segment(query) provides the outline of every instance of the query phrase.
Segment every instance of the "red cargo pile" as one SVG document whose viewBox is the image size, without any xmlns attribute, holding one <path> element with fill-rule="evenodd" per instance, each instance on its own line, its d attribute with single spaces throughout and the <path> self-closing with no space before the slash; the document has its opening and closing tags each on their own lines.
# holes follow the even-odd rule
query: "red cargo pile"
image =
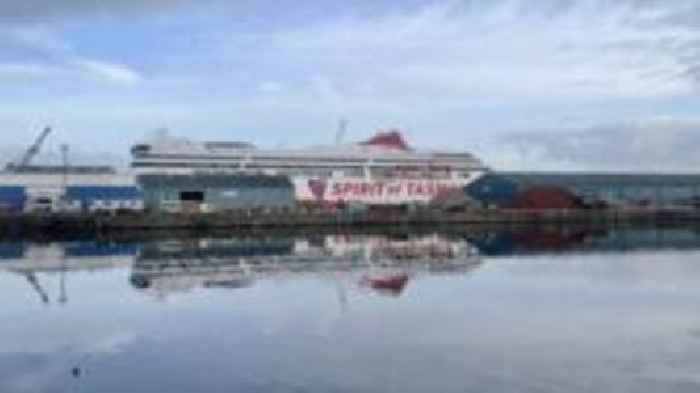
<svg viewBox="0 0 700 393">
<path fill-rule="evenodd" d="M 525 190 L 517 195 L 512 205 L 512 208 L 519 209 L 531 209 L 535 210 L 552 209 L 579 209 L 584 207 L 582 200 L 567 190 L 556 186 L 537 186 Z"/>
</svg>

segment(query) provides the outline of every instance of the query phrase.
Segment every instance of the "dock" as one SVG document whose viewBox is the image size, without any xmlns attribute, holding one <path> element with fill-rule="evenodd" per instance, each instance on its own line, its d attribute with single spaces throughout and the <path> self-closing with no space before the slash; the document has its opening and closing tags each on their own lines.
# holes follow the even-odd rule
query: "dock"
<svg viewBox="0 0 700 393">
<path fill-rule="evenodd" d="M 484 209 L 458 212 L 431 211 L 397 212 L 390 211 L 380 212 L 371 211 L 359 213 L 340 212 L 277 211 L 260 211 L 246 210 L 210 213 L 142 213 L 128 212 L 121 214 L 21 214 L 0 216 L 0 232 L 5 233 L 51 232 L 92 232 L 99 233 L 137 230 L 141 231 L 241 229 L 358 228 L 413 226 L 417 227 L 499 225 L 550 225 L 555 224 L 588 225 L 603 225 L 608 226 L 630 224 L 657 225 L 666 224 L 700 223 L 700 210 L 690 209 L 654 209 L 620 210 L 616 209 L 594 210 L 581 209 L 565 210 L 498 210 Z"/>
</svg>

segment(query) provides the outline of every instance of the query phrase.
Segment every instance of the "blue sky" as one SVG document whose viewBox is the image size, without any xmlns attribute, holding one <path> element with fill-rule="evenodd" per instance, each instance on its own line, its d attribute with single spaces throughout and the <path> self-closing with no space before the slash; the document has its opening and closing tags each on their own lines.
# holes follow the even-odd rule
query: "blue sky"
<svg viewBox="0 0 700 393">
<path fill-rule="evenodd" d="M 9 158 L 48 122 L 56 128 L 49 152 L 63 142 L 71 143 L 76 160 L 126 162 L 129 144 L 164 126 L 174 134 L 205 139 L 241 139 L 272 147 L 332 143 L 339 117 L 349 119 L 348 139 L 362 139 L 381 127 L 402 127 L 415 145 L 471 150 L 497 169 L 568 169 L 698 171 L 700 158 L 700 0 L 626 0 L 362 1 L 330 2 L 187 0 L 79 0 L 67 1 L 29 0 L 0 3 L 0 116 L 2 152 Z"/>
</svg>

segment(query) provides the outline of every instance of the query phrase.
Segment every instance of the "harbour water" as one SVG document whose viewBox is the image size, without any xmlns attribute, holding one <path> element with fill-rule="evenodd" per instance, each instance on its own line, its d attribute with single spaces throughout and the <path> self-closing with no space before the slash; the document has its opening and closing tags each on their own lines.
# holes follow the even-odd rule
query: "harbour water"
<svg viewBox="0 0 700 393">
<path fill-rule="evenodd" d="M 396 234 L 391 236 L 347 234 L 299 236 L 262 235 L 164 238 L 123 241 L 83 239 L 63 242 L 34 242 L 16 239 L 0 242 L 0 392 L 614 392 L 697 392 L 700 385 L 700 231 L 693 228 L 643 229 L 569 229 L 494 231 L 472 234 Z"/>
</svg>

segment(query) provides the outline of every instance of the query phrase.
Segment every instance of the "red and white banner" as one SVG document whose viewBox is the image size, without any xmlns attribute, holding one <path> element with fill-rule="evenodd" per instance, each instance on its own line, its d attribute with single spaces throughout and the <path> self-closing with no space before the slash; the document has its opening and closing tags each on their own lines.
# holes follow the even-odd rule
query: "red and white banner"
<svg viewBox="0 0 700 393">
<path fill-rule="evenodd" d="M 372 181 L 348 178 L 340 179 L 320 179 L 296 178 L 294 182 L 297 201 L 306 202 L 329 202 L 334 203 L 341 202 L 360 202 L 370 204 L 400 204 L 420 202 L 428 202 L 436 196 L 453 190 L 462 188 L 475 179 L 445 180 L 414 180 Z"/>
</svg>

